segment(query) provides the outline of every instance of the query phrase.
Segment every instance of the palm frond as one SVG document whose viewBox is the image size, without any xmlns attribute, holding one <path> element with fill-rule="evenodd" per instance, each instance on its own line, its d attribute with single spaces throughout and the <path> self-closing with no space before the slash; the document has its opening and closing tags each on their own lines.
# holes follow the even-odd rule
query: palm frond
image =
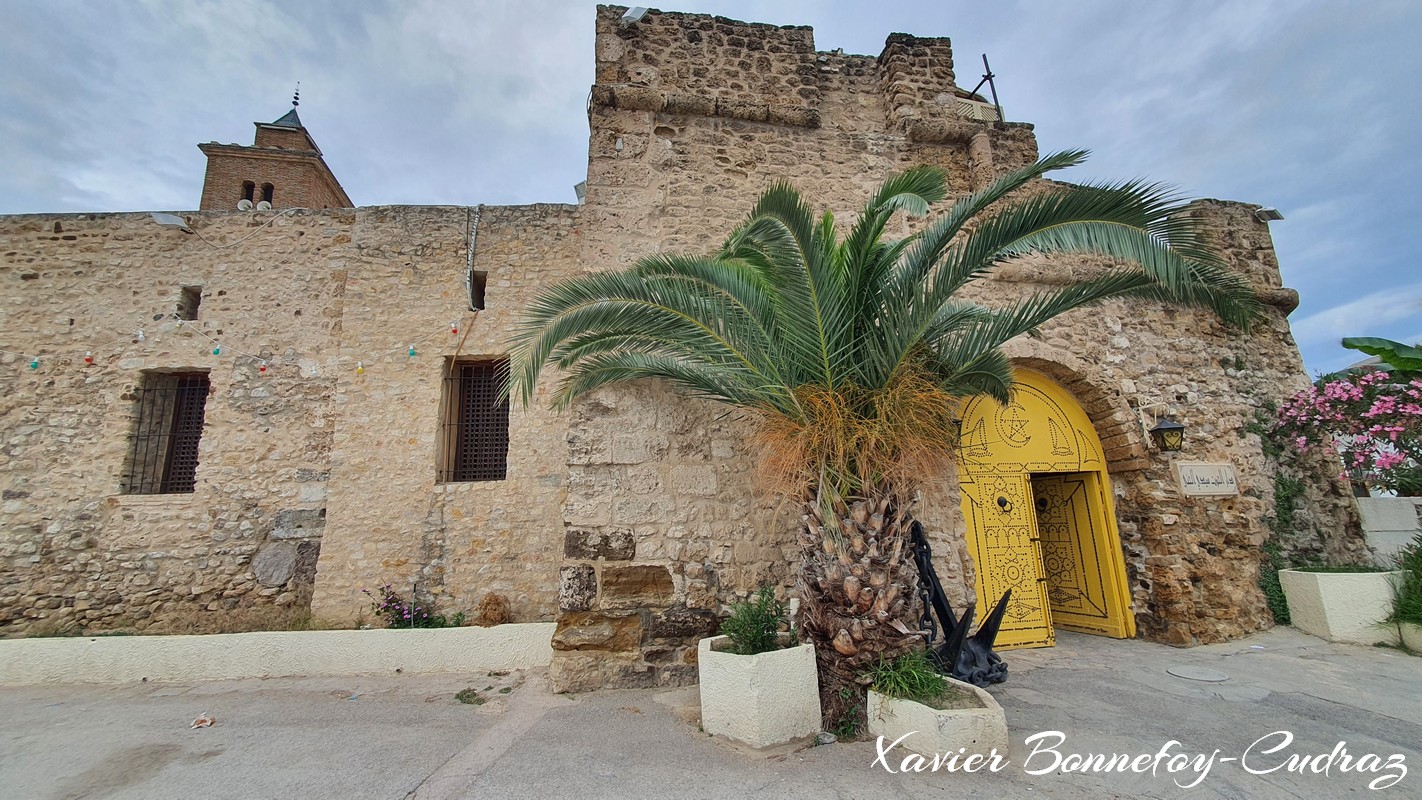
<svg viewBox="0 0 1422 800">
<path fill-rule="evenodd" d="M 928 276 L 933 287 L 926 301 L 933 305 L 954 295 L 964 284 L 984 276 L 996 265 L 1025 254 L 1086 254 L 1138 265 L 1158 287 L 1157 294 L 1174 302 L 1205 307 L 1233 324 L 1245 323 L 1259 303 L 1245 282 L 1220 263 L 1217 256 L 1205 261 L 1188 258 L 1151 229 L 1171 216 L 1170 228 L 1189 231 L 1190 217 L 1181 214 L 1183 207 L 1171 199 L 1168 188 L 1133 182 L 1110 186 L 1065 187 L 1017 202 L 991 217 L 950 247 L 939 265 Z"/>
<path fill-rule="evenodd" d="M 954 238 L 961 232 L 966 224 L 1009 195 L 1050 172 L 1075 166 L 1083 162 L 1090 153 L 1086 150 L 1069 150 L 1050 154 L 1030 165 L 1012 171 L 997 179 L 988 186 L 953 203 L 949 210 L 927 228 L 903 261 L 896 283 L 901 289 L 910 289 L 924 279 Z"/>
<path fill-rule="evenodd" d="M 871 263 L 871 252 L 880 242 L 885 226 L 894 213 L 902 212 L 914 217 L 926 216 L 932 204 L 941 201 L 947 193 L 946 175 L 940 168 L 923 166 L 893 175 L 885 181 L 866 205 L 858 220 L 845 239 L 843 246 L 846 263 L 861 264 Z M 864 276 L 863 283 L 878 283 L 871 274 Z"/>
<path fill-rule="evenodd" d="M 751 316 L 729 299 L 725 293 L 671 290 L 647 282 L 634 272 L 590 274 L 552 286 L 532 302 L 514 336 L 509 391 L 528 403 L 543 367 L 551 361 L 561 342 L 592 331 L 623 332 L 635 330 L 655 339 L 675 342 L 692 359 L 709 364 L 729 364 L 756 374 L 774 361 L 767 338 L 760 332 Z"/>
<path fill-rule="evenodd" d="M 1073 310 L 1152 285 L 1152 279 L 1141 271 L 1120 270 L 1091 280 L 1068 286 L 1056 291 L 1034 294 L 1005 308 L 991 311 L 988 315 L 945 330 L 935 339 L 926 341 L 943 371 L 942 379 L 945 385 L 955 385 L 980 372 L 984 363 L 1001 363 L 1001 359 L 984 361 L 990 353 L 1000 352 L 1001 346 L 1012 339 L 1033 331 L 1048 321 Z M 994 396 L 1002 400 L 1003 395 L 993 390 Z"/>
<path fill-rule="evenodd" d="M 1000 350 L 995 349 L 982 352 L 947 369 L 940 368 L 941 386 L 945 392 L 955 397 L 966 398 L 978 396 L 989 396 L 1002 405 L 1010 404 L 1014 381 L 1014 370 L 1011 360 Z"/>
<path fill-rule="evenodd" d="M 894 214 L 922 215 L 947 194 L 943 172 L 926 166 L 890 176 L 870 198 L 853 225 L 842 237 L 832 213 L 814 214 L 803 197 L 785 182 L 769 187 L 716 253 L 706 257 L 659 255 L 644 258 L 628 270 L 584 275 L 543 290 L 529 306 L 515 332 L 507 391 L 527 404 L 545 370 L 559 371 L 553 402 L 561 408 L 604 385 L 645 378 L 663 379 L 693 395 L 748 409 L 761 421 L 761 442 L 779 442 L 778 472 L 844 497 L 891 484 L 910 487 L 942 457 L 955 398 L 985 394 L 1006 403 L 1012 394 L 1013 368 L 1002 347 L 1016 336 L 1033 335 L 1053 318 L 1110 298 L 1136 298 L 1208 309 L 1228 324 L 1246 326 L 1261 307 L 1248 282 L 1217 255 L 1202 221 L 1168 187 L 1146 182 L 1046 184 L 1042 175 L 1082 162 L 1086 151 L 1064 151 L 1003 176 L 985 188 L 959 200 L 921 232 L 893 242 L 883 236 Z M 1077 254 L 1107 263 L 1101 275 L 995 307 L 962 300 L 961 289 L 1001 265 L 1030 254 Z"/>
</svg>

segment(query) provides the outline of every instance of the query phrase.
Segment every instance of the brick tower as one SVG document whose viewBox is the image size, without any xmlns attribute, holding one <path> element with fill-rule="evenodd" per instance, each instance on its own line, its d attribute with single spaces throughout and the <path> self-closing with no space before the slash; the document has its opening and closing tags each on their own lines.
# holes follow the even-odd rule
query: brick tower
<svg viewBox="0 0 1422 800">
<path fill-rule="evenodd" d="M 251 147 L 213 142 L 198 145 L 208 160 L 199 210 L 232 210 L 249 200 L 254 208 L 264 201 L 274 208 L 350 208 L 354 205 L 323 159 L 321 151 L 296 114 L 300 96 L 294 96 L 291 110 L 272 123 L 257 122 L 254 143 Z"/>
</svg>

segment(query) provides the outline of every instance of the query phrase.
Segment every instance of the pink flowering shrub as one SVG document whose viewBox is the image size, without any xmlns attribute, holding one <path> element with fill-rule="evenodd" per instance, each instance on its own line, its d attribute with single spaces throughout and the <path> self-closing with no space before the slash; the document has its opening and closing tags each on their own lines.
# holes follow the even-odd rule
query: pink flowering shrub
<svg viewBox="0 0 1422 800">
<path fill-rule="evenodd" d="M 1302 451 L 1323 446 L 1334 449 L 1343 459 L 1345 472 L 1341 477 L 1374 486 L 1406 493 L 1415 486 L 1417 473 L 1422 467 L 1422 378 L 1398 379 L 1387 372 L 1373 371 L 1324 379 L 1291 398 L 1280 408 L 1275 431 Z"/>
<path fill-rule="evenodd" d="M 371 609 L 376 616 L 384 621 L 387 628 L 431 628 L 456 627 L 464 625 L 466 621 L 465 613 L 459 612 L 448 618 L 443 615 L 431 613 L 431 609 L 419 605 L 412 600 L 408 602 L 394 590 L 392 584 L 385 584 L 375 592 L 362 588 L 362 592 L 371 598 Z"/>
</svg>

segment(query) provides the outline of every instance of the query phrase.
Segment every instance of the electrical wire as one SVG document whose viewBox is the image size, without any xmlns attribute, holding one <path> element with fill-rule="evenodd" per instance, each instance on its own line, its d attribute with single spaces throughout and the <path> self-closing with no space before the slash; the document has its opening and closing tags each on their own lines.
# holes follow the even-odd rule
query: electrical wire
<svg viewBox="0 0 1422 800">
<path fill-rule="evenodd" d="M 214 249 L 222 249 L 235 246 L 244 242 L 256 235 L 282 217 L 298 211 L 308 211 L 312 209 L 294 207 L 285 209 L 274 215 L 271 219 L 259 226 L 247 235 L 233 242 L 221 244 L 214 243 L 204 237 L 194 229 L 190 227 L 185 229 Z"/>
</svg>

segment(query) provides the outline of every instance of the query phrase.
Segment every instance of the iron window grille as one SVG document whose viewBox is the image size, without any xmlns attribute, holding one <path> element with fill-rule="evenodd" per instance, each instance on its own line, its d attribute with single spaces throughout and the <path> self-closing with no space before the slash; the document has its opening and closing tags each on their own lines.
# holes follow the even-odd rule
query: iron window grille
<svg viewBox="0 0 1422 800">
<path fill-rule="evenodd" d="M 199 445 L 204 423 L 206 401 L 210 390 L 208 373 L 145 373 L 137 396 L 137 417 L 130 449 L 129 468 L 123 478 L 122 493 L 129 494 L 192 493 L 195 487 Z"/>
<path fill-rule="evenodd" d="M 504 480 L 507 475 L 507 459 L 509 443 L 509 400 L 500 398 L 500 388 L 508 370 L 508 361 L 502 360 L 468 361 L 450 361 L 444 380 L 444 411 L 441 424 L 441 453 L 438 482 L 465 482 Z"/>
</svg>

